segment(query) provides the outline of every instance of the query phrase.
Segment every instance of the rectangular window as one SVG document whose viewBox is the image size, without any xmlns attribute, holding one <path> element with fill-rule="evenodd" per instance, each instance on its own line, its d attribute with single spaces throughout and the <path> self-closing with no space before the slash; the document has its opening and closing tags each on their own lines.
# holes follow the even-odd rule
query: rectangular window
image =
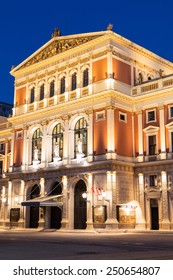
<svg viewBox="0 0 173 280">
<path fill-rule="evenodd" d="M 170 106 L 169 109 L 169 118 L 173 118 L 173 106 Z"/>
<path fill-rule="evenodd" d="M 40 88 L 40 100 L 43 100 L 44 98 L 44 84 L 42 84 Z"/>
<path fill-rule="evenodd" d="M 105 110 L 97 112 L 96 113 L 96 121 L 106 120 L 105 119 Z"/>
<path fill-rule="evenodd" d="M 147 122 L 151 122 L 156 121 L 156 111 L 154 110 L 150 111 L 147 111 Z"/>
<path fill-rule="evenodd" d="M 75 72 L 72 76 L 72 82 L 71 89 L 72 91 L 76 89 L 77 85 L 77 76 Z"/>
<path fill-rule="evenodd" d="M 157 185 L 157 175 L 150 175 L 149 178 L 150 187 L 156 187 Z"/>
<path fill-rule="evenodd" d="M 62 79 L 61 77 L 60 86 L 60 94 L 63 94 L 65 91 L 65 77 L 63 77 Z"/>
<path fill-rule="evenodd" d="M 4 151 L 5 149 L 5 144 L 4 143 L 0 143 L 0 151 Z"/>
<path fill-rule="evenodd" d="M 122 112 L 119 112 L 119 121 L 127 122 L 127 114 Z"/>
<path fill-rule="evenodd" d="M 16 134 L 16 139 L 22 139 L 23 134 L 22 129 L 21 131 L 17 131 Z"/>
<path fill-rule="evenodd" d="M 35 88 L 32 88 L 31 91 L 30 99 L 30 103 L 33 103 L 34 102 L 35 94 Z"/>
<path fill-rule="evenodd" d="M 2 174 L 3 166 L 3 161 L 0 161 L 0 174 Z"/>
<path fill-rule="evenodd" d="M 155 155 L 156 153 L 156 135 L 151 135 L 153 136 L 148 136 L 149 151 L 149 155 Z"/>
</svg>

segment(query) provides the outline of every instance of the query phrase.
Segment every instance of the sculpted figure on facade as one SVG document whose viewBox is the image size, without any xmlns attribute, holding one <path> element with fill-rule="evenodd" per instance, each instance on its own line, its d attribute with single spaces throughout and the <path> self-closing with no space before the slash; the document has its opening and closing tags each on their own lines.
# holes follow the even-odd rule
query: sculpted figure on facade
<svg viewBox="0 0 173 280">
<path fill-rule="evenodd" d="M 37 147 L 38 146 L 35 146 L 34 151 L 34 160 L 38 160 L 38 151 L 39 151 Z"/>
</svg>

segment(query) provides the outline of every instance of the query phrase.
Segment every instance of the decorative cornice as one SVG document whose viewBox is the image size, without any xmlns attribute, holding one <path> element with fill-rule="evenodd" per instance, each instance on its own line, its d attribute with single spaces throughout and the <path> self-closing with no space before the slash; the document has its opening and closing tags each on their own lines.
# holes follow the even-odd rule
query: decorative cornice
<svg viewBox="0 0 173 280">
<path fill-rule="evenodd" d="M 67 39 L 61 39 L 61 37 L 55 37 L 53 41 L 42 50 L 35 54 L 16 70 L 17 71 L 43 61 L 52 57 L 56 55 L 64 52 L 68 50 L 76 47 L 86 43 L 90 41 L 99 37 L 100 37 L 100 35 L 96 35 L 94 36 L 87 36 L 75 37 Z M 15 73 L 15 68 L 13 70 Z"/>
</svg>

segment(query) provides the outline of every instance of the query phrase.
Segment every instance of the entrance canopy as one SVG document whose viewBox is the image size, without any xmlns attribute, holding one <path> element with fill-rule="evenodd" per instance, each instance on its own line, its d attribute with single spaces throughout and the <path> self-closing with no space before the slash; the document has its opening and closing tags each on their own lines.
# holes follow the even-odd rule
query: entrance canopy
<svg viewBox="0 0 173 280">
<path fill-rule="evenodd" d="M 22 206 L 39 207 L 48 206 L 52 206 L 62 208 L 63 204 L 62 199 L 62 195 L 56 195 L 52 196 L 45 196 L 37 197 L 33 199 L 28 200 L 21 203 Z"/>
</svg>

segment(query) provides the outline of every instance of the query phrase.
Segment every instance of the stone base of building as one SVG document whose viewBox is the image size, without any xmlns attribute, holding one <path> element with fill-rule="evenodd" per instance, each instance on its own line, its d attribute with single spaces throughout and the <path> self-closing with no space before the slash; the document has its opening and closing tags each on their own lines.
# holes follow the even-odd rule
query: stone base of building
<svg viewBox="0 0 173 280">
<path fill-rule="evenodd" d="M 159 229 L 162 230 L 170 230 L 170 224 L 169 220 L 164 220 L 166 221 L 162 221 L 159 225 Z"/>
<path fill-rule="evenodd" d="M 43 220 L 39 221 L 38 229 L 39 228 L 45 228 L 45 222 L 46 221 Z"/>
<path fill-rule="evenodd" d="M 61 222 L 61 226 L 60 230 L 68 229 L 68 220 L 63 219 Z"/>
<path fill-rule="evenodd" d="M 93 225 L 93 221 L 87 221 L 87 228 L 85 229 L 89 230 L 93 230 L 94 229 Z"/>
<path fill-rule="evenodd" d="M 144 223 L 138 223 L 135 225 L 135 229 L 140 230 L 146 230 L 146 223 L 142 222 Z"/>
<path fill-rule="evenodd" d="M 119 224 L 117 220 L 115 219 L 109 219 L 105 222 L 106 228 L 107 229 L 118 229 L 119 228 Z"/>
</svg>

